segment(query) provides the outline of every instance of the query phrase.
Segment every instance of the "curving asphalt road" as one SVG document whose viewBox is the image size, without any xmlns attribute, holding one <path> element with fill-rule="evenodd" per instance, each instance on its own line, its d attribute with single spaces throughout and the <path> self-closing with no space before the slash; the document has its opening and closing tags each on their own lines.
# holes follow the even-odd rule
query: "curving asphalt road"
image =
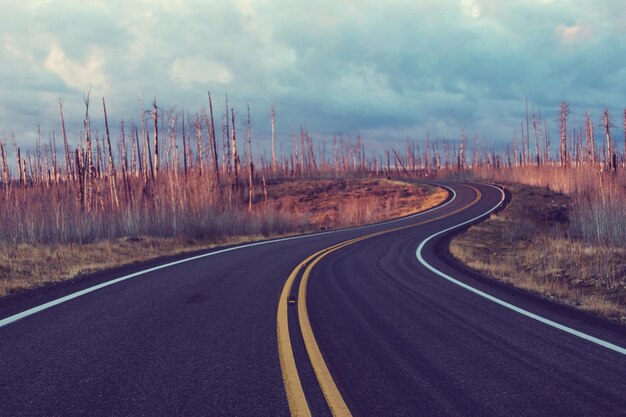
<svg viewBox="0 0 626 417">
<path fill-rule="evenodd" d="M 284 351 L 279 358 L 277 332 L 278 301 L 290 273 L 308 256 L 336 244 L 378 232 L 388 231 L 326 253 L 309 272 L 306 305 L 316 343 L 347 410 L 354 416 L 626 416 L 626 333 L 622 327 L 590 316 L 570 308 L 550 303 L 474 274 L 455 264 L 445 253 L 445 233 L 420 244 L 434 234 L 473 219 L 498 206 L 503 194 L 492 186 L 451 183 L 454 196 L 446 205 L 421 215 L 384 224 L 217 251 L 159 269 L 156 263 L 100 274 L 80 282 L 0 304 L 0 416 L 183 416 L 287 416 L 295 409 L 285 392 Z M 298 289 L 303 280 L 301 273 L 295 275 L 288 311 L 289 353 L 295 362 L 307 409 L 314 415 L 331 415 L 331 409 L 316 377 L 317 365 L 310 360 L 303 340 Z M 26 315 L 19 314 L 70 294 L 69 300 Z M 88 289 L 120 277 L 128 278 L 93 291 Z M 70 296 L 80 290 L 88 290 L 76 298 Z"/>
</svg>

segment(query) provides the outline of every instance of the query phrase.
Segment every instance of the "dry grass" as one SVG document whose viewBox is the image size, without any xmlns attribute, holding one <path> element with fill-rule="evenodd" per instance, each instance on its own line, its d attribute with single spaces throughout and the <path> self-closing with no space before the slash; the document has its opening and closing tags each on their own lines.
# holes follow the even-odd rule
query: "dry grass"
<svg viewBox="0 0 626 417">
<path fill-rule="evenodd" d="M 610 174 L 601 171 L 598 166 L 590 165 L 564 167 L 555 166 L 532 166 L 516 167 L 498 170 L 483 168 L 473 173 L 474 178 L 487 179 L 491 181 L 522 184 L 546 188 L 559 193 L 563 193 L 571 197 L 571 203 L 568 227 L 571 235 L 584 240 L 591 244 L 601 244 L 626 245 L 626 224 L 623 220 L 626 216 L 626 171 L 622 169 Z"/>
<path fill-rule="evenodd" d="M 411 184 L 383 179 L 366 179 L 364 180 L 330 180 L 285 182 L 271 188 L 268 195 L 269 199 L 268 206 L 281 212 L 288 212 L 307 218 L 311 224 L 322 229 L 351 226 L 376 222 L 392 218 L 409 215 L 432 207 L 444 201 L 448 195 L 445 190 L 431 186 Z"/>
<path fill-rule="evenodd" d="M 405 215 L 427 209 L 443 201 L 447 195 L 441 188 L 380 180 L 368 179 L 364 180 L 285 181 L 272 187 L 266 204 L 263 200 L 257 202 L 256 213 L 288 217 L 291 223 L 297 223 L 297 227 L 280 231 L 275 228 L 264 229 L 263 225 L 239 227 L 231 231 L 225 230 L 212 234 L 209 240 L 205 236 L 167 237 L 118 238 L 81 244 L 5 243 L 0 244 L 0 296 L 54 282 L 69 280 L 88 273 L 168 255 L 172 255 L 224 245 L 246 242 L 324 228 L 353 226 Z M 235 234 L 237 230 L 260 231 L 243 235 Z M 242 221 L 256 221 L 257 217 L 241 217 Z"/>
<path fill-rule="evenodd" d="M 542 188 L 519 185 L 512 185 L 508 187 L 513 192 L 513 199 L 506 210 L 453 239 L 450 248 L 452 255 L 470 267 L 495 278 L 527 290 L 608 318 L 626 321 L 626 249 L 620 246 L 603 243 L 591 244 L 570 235 L 570 216 L 572 209 L 572 202 L 568 197 Z"/>
<path fill-rule="evenodd" d="M 9 292 L 42 285 L 47 283 L 68 280 L 78 276 L 116 266 L 138 262 L 165 255 L 171 255 L 190 250 L 206 248 L 212 246 L 181 241 L 177 239 L 155 238 L 143 238 L 139 239 L 121 239 L 113 241 L 104 241 L 86 244 L 59 244 L 55 245 L 35 244 L 0 244 L 0 295 L 5 295 Z"/>
</svg>

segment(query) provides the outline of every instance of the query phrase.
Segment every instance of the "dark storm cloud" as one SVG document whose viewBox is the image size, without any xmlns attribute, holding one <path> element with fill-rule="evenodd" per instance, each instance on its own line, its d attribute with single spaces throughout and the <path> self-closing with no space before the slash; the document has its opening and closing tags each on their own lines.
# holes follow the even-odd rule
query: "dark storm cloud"
<svg viewBox="0 0 626 417">
<path fill-rule="evenodd" d="M 83 94 L 91 88 L 92 97 L 106 96 L 111 115 L 117 118 L 138 119 L 141 99 L 146 105 L 155 97 L 166 107 L 178 105 L 194 111 L 206 104 L 206 90 L 212 90 L 220 110 L 226 91 L 241 114 L 249 101 L 257 135 L 267 135 L 269 103 L 278 103 L 280 133 L 287 136 L 302 124 L 316 134 L 328 136 L 360 132 L 374 142 L 422 135 L 457 137 L 461 129 L 480 132 L 495 142 L 509 139 L 519 124 L 527 95 L 532 106 L 551 114 L 562 100 L 569 100 L 577 113 L 607 105 L 618 113 L 624 104 L 626 72 L 621 58 L 626 50 L 626 16 L 620 1 L 608 0 L 597 6 L 581 0 L 530 0 L 519 2 L 488 0 L 408 1 L 375 2 L 322 0 L 314 3 L 281 0 L 195 1 L 96 1 L 86 4 L 73 0 L 30 0 L 3 6 L 8 12 L 0 16 L 0 52 L 4 61 L 0 71 L 0 132 L 14 131 L 20 140 L 29 140 L 38 123 L 49 130 L 57 127 L 57 98 L 64 98 L 67 115 L 75 120 L 73 127 L 79 130 L 83 112 Z"/>
</svg>

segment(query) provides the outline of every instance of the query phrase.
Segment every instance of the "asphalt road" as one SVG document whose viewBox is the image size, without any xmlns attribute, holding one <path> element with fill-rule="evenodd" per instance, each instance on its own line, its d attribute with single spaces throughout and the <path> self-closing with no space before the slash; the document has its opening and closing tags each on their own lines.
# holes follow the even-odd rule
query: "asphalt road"
<svg viewBox="0 0 626 417">
<path fill-rule="evenodd" d="M 357 416 L 609 416 L 626 415 L 626 355 L 618 350 L 626 346 L 624 327 L 594 318 L 573 309 L 547 302 L 465 271 L 447 258 L 442 234 L 428 241 L 420 251 L 423 263 L 415 256 L 419 244 L 431 235 L 474 218 L 498 205 L 502 193 L 491 186 L 475 185 L 481 195 L 465 184 L 449 184 L 456 196 L 444 206 L 422 215 L 374 226 L 256 245 L 222 252 L 148 272 L 93 291 L 9 323 L 17 313 L 101 283 L 142 270 L 141 266 L 98 275 L 75 284 L 58 287 L 0 305 L 0 416 L 183 416 L 287 416 L 291 413 L 278 351 L 277 316 L 279 300 L 288 276 L 307 256 L 340 242 L 382 231 L 396 229 L 340 248 L 324 256 L 309 272 L 306 301 L 312 330 L 331 377 L 351 414 Z M 315 415 L 330 415 L 330 408 L 321 390 L 301 334 L 298 289 L 302 279 L 299 273 L 289 297 L 295 302 L 287 307 L 291 350 L 308 409 Z M 502 305 L 506 303 L 581 333 L 573 334 Z M 462 283 L 498 299 L 500 304 L 458 284 Z"/>
</svg>

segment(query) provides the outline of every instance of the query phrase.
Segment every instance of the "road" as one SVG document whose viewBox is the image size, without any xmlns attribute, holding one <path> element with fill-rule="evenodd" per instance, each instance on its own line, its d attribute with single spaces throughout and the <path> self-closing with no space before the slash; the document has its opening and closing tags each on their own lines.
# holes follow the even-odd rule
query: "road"
<svg viewBox="0 0 626 417">
<path fill-rule="evenodd" d="M 217 251 L 167 266 L 152 264 L 118 270 L 0 305 L 0 415 L 5 416 L 180 416 L 261 416 L 316 415 L 399 416 L 626 416 L 626 335 L 622 327 L 518 291 L 463 269 L 449 259 L 445 247 L 445 230 L 477 218 L 498 206 L 503 194 L 493 186 L 450 183 L 455 196 L 443 206 L 423 214 L 384 224 Z"/>
</svg>

